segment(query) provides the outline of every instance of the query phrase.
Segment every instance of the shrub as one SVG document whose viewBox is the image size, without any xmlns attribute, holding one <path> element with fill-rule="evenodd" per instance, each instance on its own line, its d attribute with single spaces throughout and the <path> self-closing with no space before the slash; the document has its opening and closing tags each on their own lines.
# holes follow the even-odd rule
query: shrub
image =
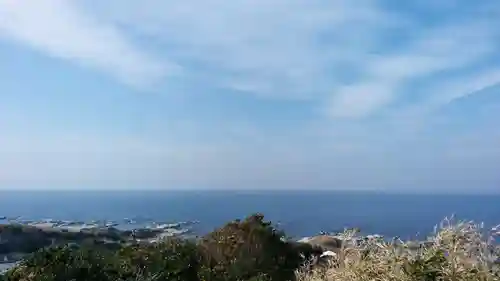
<svg viewBox="0 0 500 281">
<path fill-rule="evenodd" d="M 117 280 L 118 275 L 114 265 L 112 257 L 107 253 L 86 248 L 77 248 L 65 246 L 66 247 L 58 247 L 40 250 L 25 260 L 18 266 L 7 272 L 6 276 L 7 280 L 53 281 L 65 281 L 69 280 L 80 281 L 88 280 L 101 281 L 106 281 Z"/>
<path fill-rule="evenodd" d="M 283 241 L 284 234 L 273 228 L 270 222 L 265 222 L 262 215 L 253 215 L 242 221 L 231 222 L 204 237 L 199 242 L 175 239 L 169 239 L 157 244 L 138 244 L 125 246 L 118 244 L 109 245 L 97 239 L 96 236 L 79 233 L 40 232 L 35 229 L 23 229 L 34 233 L 30 236 L 17 237 L 15 246 L 35 250 L 49 243 L 50 239 L 63 237 L 62 241 L 78 241 L 78 246 L 62 246 L 42 249 L 33 254 L 18 266 L 8 272 L 6 276 L 7 280 L 40 281 L 77 281 L 90 280 L 94 281 L 125 280 L 188 281 L 288 281 L 294 278 L 294 271 L 302 264 L 303 258 L 319 252 L 307 244 L 291 243 Z M 23 232 L 22 228 L 14 227 L 12 231 Z"/>
<path fill-rule="evenodd" d="M 194 242 L 176 239 L 167 239 L 161 243 L 146 245 L 139 245 L 129 246 L 124 248 L 118 252 L 117 259 L 122 263 L 121 270 L 128 276 L 145 276 L 154 277 L 154 280 L 183 281 L 190 280 L 194 281 L 198 280 L 198 273 L 200 266 L 200 257 L 197 246 Z"/>
<path fill-rule="evenodd" d="M 178 240 L 168 240 L 162 243 L 151 245 L 137 245 L 125 247 L 116 252 L 107 251 L 103 248 L 71 247 L 67 246 L 44 249 L 37 252 L 7 273 L 8 280 L 53 281 L 102 281 L 135 280 L 176 281 L 198 281 L 199 257 L 196 245 L 190 242 Z"/>
<path fill-rule="evenodd" d="M 282 239 L 283 233 L 274 229 L 270 223 L 265 221 L 262 215 L 257 214 L 240 221 L 231 222 L 204 237 L 197 243 L 185 240 L 169 239 L 157 244 L 141 244 L 125 246 L 116 244 L 119 249 L 113 250 L 107 245 L 83 235 L 77 240 L 86 245 L 55 247 L 37 251 L 15 268 L 8 271 L 5 276 L 0 276 L 0 281 L 138 281 L 289 281 L 295 279 L 299 281 L 439 281 L 500 281 L 500 266 L 497 262 L 499 255 L 497 250 L 483 233 L 480 227 L 472 223 L 453 223 L 449 220 L 445 220 L 440 229 L 434 233 L 429 242 L 416 247 L 411 242 L 374 240 L 365 241 L 360 244 L 352 243 L 343 243 L 336 257 L 333 257 L 326 268 L 319 268 L 296 270 L 304 260 L 321 253 L 320 249 L 313 248 L 307 244 L 287 242 Z M 354 240 L 355 231 L 347 231 L 343 240 Z M 17 233 L 20 229 L 13 227 L 13 231 Z"/>
<path fill-rule="evenodd" d="M 336 280 L 349 281 L 379 280 L 384 281 L 468 281 L 476 280 L 491 281 L 499 280 L 500 269 L 495 263 L 499 253 L 488 238 L 484 236 L 480 227 L 470 222 L 453 223 L 451 220 L 445 219 L 440 228 L 430 239 L 429 243 L 416 248 L 411 247 L 410 243 L 396 240 L 390 242 L 380 241 L 369 241 L 361 245 L 343 248 L 341 253 L 331 261 L 330 266 L 325 270 L 300 270 L 296 273 L 299 281 L 332 281 Z M 348 232 L 345 239 L 349 240 L 353 238 Z"/>
<path fill-rule="evenodd" d="M 200 245 L 204 260 L 204 270 L 201 276 L 208 280 L 226 281 L 251 280 L 261 280 L 266 277 L 272 280 L 293 280 L 295 271 L 303 262 L 303 253 L 306 257 L 312 253 L 312 247 L 302 246 L 302 248 L 282 240 L 284 234 L 272 227 L 271 223 L 264 221 L 263 215 L 257 214 L 249 217 L 242 221 L 237 220 L 229 223 L 206 236 L 202 240 Z"/>
</svg>

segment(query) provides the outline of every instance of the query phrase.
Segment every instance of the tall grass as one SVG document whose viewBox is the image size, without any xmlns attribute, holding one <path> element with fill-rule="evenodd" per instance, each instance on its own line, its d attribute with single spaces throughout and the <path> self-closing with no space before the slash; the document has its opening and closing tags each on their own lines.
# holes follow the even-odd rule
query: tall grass
<svg viewBox="0 0 500 281">
<path fill-rule="evenodd" d="M 480 225 L 469 222 L 456 222 L 452 219 L 445 218 L 426 243 L 418 244 L 411 241 L 406 242 L 399 239 L 385 241 L 381 239 L 365 241 L 361 243 L 354 243 L 355 233 L 351 231 L 344 233 L 344 245 L 337 255 L 329 260 L 326 266 L 298 270 L 296 274 L 298 281 L 428 281 L 432 280 L 453 281 L 487 281 L 500 280 L 500 269 L 497 263 L 499 252 L 491 235 Z"/>
</svg>

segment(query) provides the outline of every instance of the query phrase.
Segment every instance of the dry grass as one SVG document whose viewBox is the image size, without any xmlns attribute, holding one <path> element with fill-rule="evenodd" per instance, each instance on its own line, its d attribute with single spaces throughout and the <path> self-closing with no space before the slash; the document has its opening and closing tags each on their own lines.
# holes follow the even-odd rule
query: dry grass
<svg viewBox="0 0 500 281">
<path fill-rule="evenodd" d="M 381 240 L 367 241 L 360 244 L 342 247 L 338 256 L 331 259 L 325 268 L 317 268 L 313 270 L 301 270 L 296 273 L 298 281 L 425 281 L 429 280 L 456 281 L 481 281 L 500 280 L 500 272 L 499 265 L 495 263 L 499 255 L 498 249 L 493 244 L 492 237 L 484 230 L 482 225 L 478 225 L 471 222 L 462 222 L 454 223 L 452 219 L 445 219 L 435 231 L 425 246 L 415 246 L 410 242 L 406 242 L 396 239 L 390 242 Z M 354 241 L 355 232 L 349 231 L 344 234 L 346 241 Z"/>
</svg>

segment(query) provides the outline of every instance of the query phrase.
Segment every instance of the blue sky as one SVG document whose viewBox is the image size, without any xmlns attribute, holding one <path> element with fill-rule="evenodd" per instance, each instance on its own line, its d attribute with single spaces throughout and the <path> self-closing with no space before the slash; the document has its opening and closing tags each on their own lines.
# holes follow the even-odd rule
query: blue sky
<svg viewBox="0 0 500 281">
<path fill-rule="evenodd" d="M 499 1 L 433 0 L 400 1 L 378 0 L 203 0 L 163 1 L 101 0 L 0 0 L 0 188 L 153 188 L 176 189 L 207 188 L 230 189 L 369 189 L 395 191 L 489 192 L 498 190 L 500 181 L 500 30 L 500 5 Z"/>
</svg>

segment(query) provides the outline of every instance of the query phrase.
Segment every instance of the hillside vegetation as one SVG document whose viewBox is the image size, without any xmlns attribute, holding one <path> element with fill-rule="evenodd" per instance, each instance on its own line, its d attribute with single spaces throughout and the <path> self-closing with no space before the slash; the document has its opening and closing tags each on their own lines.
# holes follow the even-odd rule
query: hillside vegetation
<svg viewBox="0 0 500 281">
<path fill-rule="evenodd" d="M 342 248 L 339 254 L 331 259 L 325 267 L 308 270 L 301 270 L 297 272 L 297 281 L 366 281 L 370 280 L 391 281 L 461 281 L 500 280 L 500 272 L 499 261 L 500 253 L 492 237 L 484 233 L 482 227 L 471 222 L 464 222 L 454 223 L 450 220 L 445 219 L 426 243 L 415 249 L 413 242 L 405 242 L 395 238 L 392 242 L 376 241 L 369 241 L 356 247 Z M 348 241 L 353 233 L 344 233 Z"/>
<path fill-rule="evenodd" d="M 335 255 L 319 258 L 324 250 L 305 243 L 290 242 L 283 239 L 284 233 L 277 230 L 260 215 L 253 215 L 242 221 L 233 221 L 197 240 L 168 239 L 160 243 L 124 245 L 117 250 L 91 245 L 58 246 L 37 251 L 3 276 L 3 280 L 48 281 L 90 280 L 95 281 L 139 280 L 150 281 L 292 281 L 366 281 L 370 280 L 391 281 L 425 281 L 500 280 L 500 271 L 495 261 L 499 255 L 487 236 L 482 235 L 481 228 L 471 223 L 463 223 L 453 224 L 447 221 L 436 231 L 431 241 L 416 248 L 408 243 L 395 239 L 389 242 L 381 240 L 367 240 L 361 243 L 350 243 L 354 238 L 354 231 L 345 231 L 343 241 Z"/>
</svg>

